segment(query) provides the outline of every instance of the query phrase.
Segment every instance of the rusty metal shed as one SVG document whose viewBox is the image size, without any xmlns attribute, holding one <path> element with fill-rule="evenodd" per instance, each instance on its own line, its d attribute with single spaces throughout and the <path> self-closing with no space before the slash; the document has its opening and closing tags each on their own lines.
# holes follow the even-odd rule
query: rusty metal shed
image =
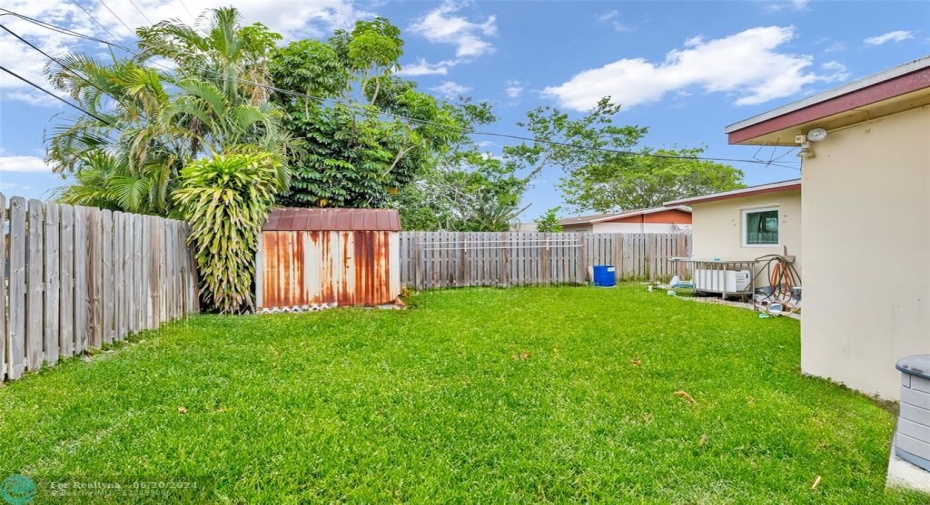
<svg viewBox="0 0 930 505">
<path fill-rule="evenodd" d="M 256 262 L 256 302 L 258 311 L 309 310 L 338 306 L 372 306 L 393 302 L 400 294 L 399 242 L 400 220 L 396 209 L 342 209 L 278 208 L 271 213 L 263 227 Z"/>
</svg>

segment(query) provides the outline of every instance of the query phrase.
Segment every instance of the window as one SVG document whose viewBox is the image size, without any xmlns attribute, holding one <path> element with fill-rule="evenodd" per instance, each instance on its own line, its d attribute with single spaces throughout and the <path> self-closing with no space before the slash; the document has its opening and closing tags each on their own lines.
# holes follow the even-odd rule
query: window
<svg viewBox="0 0 930 505">
<path fill-rule="evenodd" d="M 779 225 L 779 212 L 778 208 L 768 208 L 764 209 L 755 209 L 743 211 L 743 247 L 779 245 L 778 229 Z"/>
</svg>

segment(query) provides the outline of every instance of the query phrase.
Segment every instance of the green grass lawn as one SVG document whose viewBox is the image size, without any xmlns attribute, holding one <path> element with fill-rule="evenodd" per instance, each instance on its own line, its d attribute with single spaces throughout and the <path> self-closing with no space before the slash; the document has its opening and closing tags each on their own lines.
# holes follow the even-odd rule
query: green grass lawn
<svg viewBox="0 0 930 505">
<path fill-rule="evenodd" d="M 615 289 L 571 288 L 484 289 L 430 292 L 412 296 L 410 311 L 349 309 L 294 315 L 224 317 L 204 316 L 177 323 L 86 362 L 78 359 L 0 388 L 0 479 L 15 472 L 34 478 L 40 487 L 35 502 L 168 502 L 181 496 L 192 502 L 268 503 L 345 502 L 477 502 L 844 503 L 925 503 L 928 497 L 885 491 L 884 480 L 894 416 L 865 397 L 835 385 L 799 375 L 799 324 L 790 319 L 759 319 L 746 310 L 680 301 L 637 285 Z M 120 483 L 125 489 L 91 497 L 86 490 L 54 498 L 49 487 L 57 483 Z M 161 481 L 173 494 L 166 497 L 132 488 L 134 481 Z"/>
</svg>

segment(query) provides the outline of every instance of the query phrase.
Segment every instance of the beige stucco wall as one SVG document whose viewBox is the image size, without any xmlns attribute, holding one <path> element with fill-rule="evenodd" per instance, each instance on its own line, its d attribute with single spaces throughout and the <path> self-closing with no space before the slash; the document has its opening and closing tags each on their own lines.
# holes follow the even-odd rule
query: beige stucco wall
<svg viewBox="0 0 930 505">
<path fill-rule="evenodd" d="M 734 198 L 692 205 L 693 229 L 693 241 L 692 258 L 700 260 L 711 260 L 716 257 L 725 260 L 751 260 L 767 254 L 784 254 L 787 247 L 787 255 L 795 255 L 795 266 L 804 282 L 801 255 L 801 217 L 802 200 L 800 189 L 762 195 Z M 743 246 L 743 211 L 755 209 L 774 207 L 779 208 L 779 246 Z"/>
<path fill-rule="evenodd" d="M 930 108 L 921 108 L 833 132 L 823 141 L 813 145 L 815 157 L 803 161 L 803 202 L 804 286 L 801 371 L 832 379 L 859 390 L 897 400 L 899 377 L 893 366 L 899 358 L 916 353 L 930 353 Z"/>
<path fill-rule="evenodd" d="M 692 225 L 679 225 L 667 223 L 594 223 L 593 228 L 593 232 L 598 233 L 677 233 L 685 229 L 689 229 Z"/>
<path fill-rule="evenodd" d="M 592 223 L 594 224 L 573 225 L 563 226 L 563 232 L 582 232 L 605 233 L 677 233 L 691 229 L 691 224 L 680 224 L 680 225 L 665 223 Z"/>
</svg>

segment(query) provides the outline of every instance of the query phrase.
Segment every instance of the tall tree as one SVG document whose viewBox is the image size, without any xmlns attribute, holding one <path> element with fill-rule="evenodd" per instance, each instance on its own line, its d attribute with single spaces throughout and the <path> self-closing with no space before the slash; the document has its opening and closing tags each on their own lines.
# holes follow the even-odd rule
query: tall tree
<svg viewBox="0 0 930 505">
<path fill-rule="evenodd" d="M 138 30 L 140 51 L 135 59 L 104 62 L 85 55 L 64 56 L 65 67 L 50 65 L 46 71 L 53 86 L 69 94 L 74 101 L 95 115 L 65 117 L 47 133 L 48 159 L 55 171 L 79 174 L 85 169 L 91 172 L 75 178 L 75 187 L 65 189 L 66 198 L 74 203 L 95 204 L 132 211 L 165 214 L 171 209 L 170 191 L 176 186 L 179 170 L 191 160 L 247 144 L 279 155 L 295 143 L 279 128 L 280 112 L 267 99 L 267 55 L 279 37 L 260 25 L 240 26 L 238 11 L 230 8 L 207 11 L 199 20 L 203 30 L 173 21 Z M 149 63 L 157 57 L 174 64 L 174 71 L 155 70 Z M 278 165 L 279 186 L 287 183 L 286 167 Z M 126 198 L 126 190 L 135 195 L 143 188 L 147 193 L 141 198 Z M 124 206 L 131 201 L 139 205 Z"/>
<path fill-rule="evenodd" d="M 339 30 L 326 42 L 302 41 L 293 43 L 277 51 L 271 61 L 270 71 L 277 86 L 286 90 L 275 97 L 287 111 L 285 127 L 295 137 L 304 139 L 303 150 L 288 157 L 292 175 L 290 191 L 281 197 L 281 203 L 294 206 L 381 207 L 414 180 L 419 172 L 448 150 L 465 134 L 460 112 L 453 106 L 416 90 L 416 84 L 394 76 L 403 47 L 399 29 L 381 17 L 370 21 L 359 21 L 351 31 Z"/>
<path fill-rule="evenodd" d="M 432 231 L 507 231 L 525 208 L 520 207 L 521 199 L 531 178 L 518 176 L 503 160 L 474 149 L 453 156 L 436 166 L 424 170 L 414 183 L 405 188 L 393 204 L 399 208 L 404 229 Z"/>
<path fill-rule="evenodd" d="M 687 197 L 742 188 L 743 172 L 729 165 L 699 159 L 703 148 L 667 149 L 657 149 L 643 148 L 638 156 L 619 156 L 611 157 L 598 164 L 585 165 L 573 171 L 559 182 L 566 202 L 580 210 L 603 213 L 640 208 L 660 207 L 665 202 Z"/>
<path fill-rule="evenodd" d="M 560 167 L 564 174 L 559 186 L 563 191 L 566 202 L 580 212 L 608 212 L 658 206 L 670 200 L 742 187 L 743 172 L 728 165 L 701 160 L 702 148 L 658 149 L 639 146 L 648 131 L 647 127 L 614 125 L 614 117 L 620 110 L 620 105 L 612 103 L 605 97 L 588 113 L 577 119 L 553 107 L 540 107 L 529 112 L 525 122 L 520 123 L 537 141 L 505 148 L 505 154 L 523 166 L 538 170 L 546 166 Z"/>
</svg>

